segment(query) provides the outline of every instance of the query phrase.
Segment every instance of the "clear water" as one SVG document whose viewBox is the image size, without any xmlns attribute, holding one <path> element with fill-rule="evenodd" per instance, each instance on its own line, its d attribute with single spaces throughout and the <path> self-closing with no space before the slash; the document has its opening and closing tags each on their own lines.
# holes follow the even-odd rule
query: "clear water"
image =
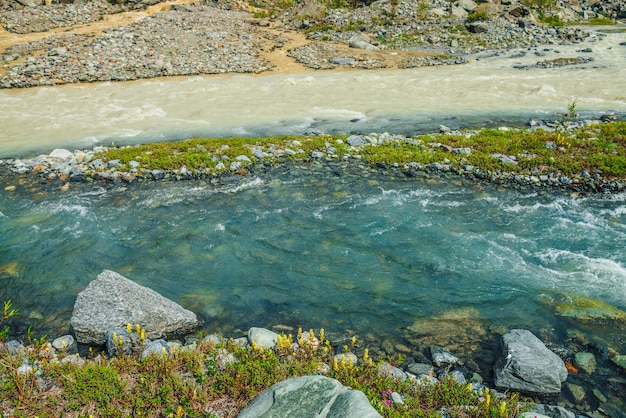
<svg viewBox="0 0 626 418">
<path fill-rule="evenodd" d="M 493 349 L 498 334 L 516 326 L 529 329 L 546 340 L 562 345 L 568 331 L 579 330 L 588 339 L 625 353 L 624 324 L 588 327 L 556 317 L 554 304 L 569 293 L 599 299 L 626 311 L 626 195 L 579 197 L 493 189 L 478 183 L 461 184 L 457 179 L 405 179 L 359 167 L 354 169 L 337 166 L 285 167 L 272 175 L 258 174 L 231 184 L 215 185 L 202 182 L 156 183 L 126 188 L 75 185 L 67 192 L 19 187 L 13 192 L 0 191 L 0 268 L 13 265 L 13 272 L 0 273 L 0 300 L 11 299 L 22 312 L 19 333 L 29 324 L 54 336 L 67 331 L 75 297 L 102 269 L 113 269 L 191 309 L 204 319 L 206 331 L 236 336 L 251 326 L 283 325 L 324 328 L 329 332 L 354 331 L 378 348 L 383 341 L 424 349 L 432 341 L 450 345 L 458 354 L 470 357 L 478 345 L 446 336 L 446 327 L 423 342 L 407 329 L 414 325 L 425 326 L 431 317 L 450 317 L 459 335 L 476 333 L 478 344 Z M 624 391 L 624 384 L 606 388 L 606 378 L 617 372 L 606 363 L 602 382 L 582 380 L 582 384 L 600 386 L 606 391 Z M 480 366 L 489 362 L 489 349 L 473 353 Z"/>
</svg>

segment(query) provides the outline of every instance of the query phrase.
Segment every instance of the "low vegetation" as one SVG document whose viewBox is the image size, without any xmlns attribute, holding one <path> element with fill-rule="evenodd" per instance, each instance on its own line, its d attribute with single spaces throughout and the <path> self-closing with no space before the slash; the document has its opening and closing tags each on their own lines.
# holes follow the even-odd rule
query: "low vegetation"
<svg viewBox="0 0 626 418">
<path fill-rule="evenodd" d="M 301 151 L 286 158 L 307 162 L 314 151 L 324 152 L 327 158 L 346 159 L 358 155 L 364 160 L 373 165 L 381 163 L 403 166 L 409 163 L 425 165 L 433 163 L 445 163 L 456 169 L 471 166 L 484 172 L 497 170 L 528 175 L 553 173 L 557 175 L 578 176 L 585 172 L 591 175 L 598 174 L 605 179 L 626 179 L 626 122 L 604 123 L 571 130 L 565 129 L 571 116 L 569 111 L 564 117 L 564 122 L 556 124 L 553 131 L 518 129 L 487 129 L 449 134 L 424 135 L 411 138 L 397 137 L 387 142 L 356 147 L 348 146 L 345 136 L 321 136 L 305 137 L 287 136 L 264 138 L 193 139 L 180 142 L 170 142 L 106 149 L 96 156 L 104 161 L 119 160 L 121 169 L 129 167 L 132 160 L 139 162 L 141 169 L 177 170 L 184 166 L 190 170 L 201 170 L 215 174 L 228 170 L 222 161 L 233 161 L 237 156 L 246 155 L 250 160 L 247 165 L 262 161 L 254 157 L 254 149 L 267 151 L 268 155 L 264 160 L 272 161 L 271 149 L 291 149 Z M 515 156 L 515 164 L 503 162 L 493 155 Z M 462 153 L 456 152 L 461 147 L 470 151 Z M 326 153 L 330 145 L 334 149 L 331 154 Z"/>
<path fill-rule="evenodd" d="M 335 350 L 325 338 L 323 329 L 316 336 L 312 330 L 305 334 L 299 329 L 295 344 L 292 336 L 281 335 L 276 349 L 264 349 L 256 346 L 242 347 L 231 340 L 216 344 L 201 341 L 193 350 L 179 349 L 166 354 L 158 353 L 140 359 L 138 355 L 125 355 L 108 359 L 101 355 L 89 354 L 89 361 L 76 361 L 72 355 L 60 356 L 60 361 L 51 356 L 49 344 L 40 340 L 29 346 L 22 355 L 12 355 L 0 347 L 0 416 L 28 417 L 39 416 L 122 417 L 130 416 L 163 417 L 189 417 L 234 416 L 258 394 L 275 383 L 291 377 L 322 373 L 366 394 L 371 404 L 385 417 L 439 417 L 443 407 L 451 417 L 466 416 L 504 418 L 516 416 L 522 408 L 518 394 L 497 395 L 488 389 L 474 390 L 470 383 L 458 384 L 450 376 L 433 383 L 420 383 L 414 380 L 399 380 L 379 373 L 379 362 L 372 361 L 365 350 L 358 365 L 333 359 Z M 394 391 L 404 396 L 404 404 L 393 403 L 390 397 Z M 23 363 L 38 364 L 31 371 L 19 370 Z M 342 348 L 346 351 L 353 350 L 357 341 L 353 338 L 351 344 Z"/>
</svg>

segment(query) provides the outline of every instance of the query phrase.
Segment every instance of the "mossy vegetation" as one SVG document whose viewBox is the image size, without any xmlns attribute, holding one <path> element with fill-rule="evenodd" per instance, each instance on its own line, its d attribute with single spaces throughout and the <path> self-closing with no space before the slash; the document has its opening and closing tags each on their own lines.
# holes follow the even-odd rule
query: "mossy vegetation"
<svg viewBox="0 0 626 418">
<path fill-rule="evenodd" d="M 28 362 L 40 365 L 28 372 L 17 372 L 22 360 L 21 355 L 11 355 L 5 350 L 0 350 L 0 411 L 10 411 L 16 417 L 49 416 L 82 416 L 115 417 L 138 416 L 189 417 L 234 416 L 258 394 L 272 385 L 288 378 L 322 373 L 366 394 L 371 404 L 385 417 L 438 417 L 440 408 L 446 408 L 450 416 L 495 417 L 502 418 L 515 417 L 522 408 L 518 394 L 510 393 L 499 399 L 488 389 L 474 390 L 471 384 L 460 384 L 448 376 L 435 383 L 423 384 L 413 380 L 401 380 L 379 373 L 379 362 L 373 362 L 365 349 L 357 365 L 333 359 L 334 350 L 320 329 L 317 338 L 312 330 L 307 334 L 299 330 L 295 343 L 292 336 L 282 335 L 276 348 L 242 347 L 231 340 L 216 344 L 202 341 L 195 348 L 174 350 L 168 354 L 155 354 L 142 358 L 126 355 L 109 359 L 91 354 L 88 362 L 69 361 L 70 354 L 60 361 L 53 360 L 47 342 L 27 347 L 24 355 Z M 404 395 L 404 404 L 395 404 L 389 399 L 392 391 Z M 358 340 L 353 338 L 351 344 L 338 350 L 354 350 Z"/>
<path fill-rule="evenodd" d="M 178 142 L 168 142 L 107 149 L 96 156 L 104 161 L 119 160 L 122 168 L 129 167 L 132 159 L 140 163 L 140 170 L 151 169 L 177 170 L 184 166 L 190 170 L 202 170 L 206 173 L 217 174 L 229 168 L 219 164 L 245 154 L 250 160 L 243 166 L 261 162 L 270 162 L 276 158 L 271 150 L 284 149 L 294 150 L 286 158 L 308 162 L 313 151 L 320 151 L 329 159 L 342 159 L 358 156 L 372 165 L 383 163 L 402 167 L 410 162 L 425 165 L 433 163 L 446 163 L 452 168 L 461 169 L 466 166 L 472 166 L 484 172 L 497 170 L 528 175 L 550 173 L 567 176 L 579 176 L 585 172 L 589 175 L 599 174 L 604 179 L 626 179 L 626 122 L 614 122 L 594 125 L 567 131 L 563 125 L 557 125 L 554 131 L 517 129 L 502 130 L 496 129 L 485 129 L 478 131 L 464 131 L 457 134 L 422 135 L 412 138 L 396 137 L 390 141 L 356 147 L 349 146 L 346 142 L 346 136 L 319 136 L 307 137 L 287 136 L 262 138 L 195 139 Z M 501 162 L 494 154 L 515 157 L 516 164 Z M 254 150 L 262 150 L 266 156 L 260 160 L 255 157 Z M 456 152 L 463 147 L 470 152 Z M 325 152 L 332 146 L 333 153 Z"/>
<path fill-rule="evenodd" d="M 553 27 L 564 26 L 564 23 L 559 16 L 555 15 L 546 15 L 542 13 L 540 13 L 538 17 L 539 21 L 548 25 L 549 26 Z"/>
</svg>

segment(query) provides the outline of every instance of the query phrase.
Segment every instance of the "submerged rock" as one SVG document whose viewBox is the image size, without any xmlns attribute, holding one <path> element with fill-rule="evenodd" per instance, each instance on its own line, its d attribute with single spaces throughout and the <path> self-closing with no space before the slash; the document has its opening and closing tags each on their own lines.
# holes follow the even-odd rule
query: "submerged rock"
<svg viewBox="0 0 626 418">
<path fill-rule="evenodd" d="M 539 416 L 536 414 L 539 414 L 553 418 L 575 418 L 576 415 L 572 412 L 560 406 L 555 405 L 539 404 L 535 404 L 529 412 L 524 414 L 532 414 L 530 415 L 521 415 L 524 416 Z"/>
<path fill-rule="evenodd" d="M 472 308 L 463 308 L 461 309 L 454 309 L 431 317 L 418 319 L 415 323 L 406 329 L 405 334 L 405 338 L 410 342 L 412 346 L 424 349 L 434 346 L 441 346 L 459 355 L 474 353 L 479 347 L 482 341 L 486 339 L 487 333 L 482 324 L 480 313 L 476 310 Z"/>
<path fill-rule="evenodd" d="M 13 277 L 18 277 L 18 263 L 16 262 L 9 262 L 2 265 L 0 265 L 0 277 L 4 276 Z"/>
<path fill-rule="evenodd" d="M 618 308 L 599 300 L 577 295 L 569 295 L 568 300 L 556 307 L 556 314 L 563 317 L 568 317 L 582 321 L 607 320 L 626 321 L 626 311 L 623 311 Z"/>
<path fill-rule="evenodd" d="M 81 292 L 77 296 L 71 321 L 72 326 L 75 332 L 78 342 L 86 344 L 101 345 L 105 344 L 105 335 L 108 330 L 123 327 L 127 324 L 140 324 L 148 338 L 170 337 L 191 332 L 201 324 L 194 313 L 183 308 L 179 305 L 154 291 L 138 284 L 113 271 L 105 270 Z"/>
<path fill-rule="evenodd" d="M 510 389 L 530 394 L 551 395 L 561 393 L 561 385 L 567 378 L 568 373 L 563 361 L 554 353 L 547 348 L 534 334 L 527 330 L 515 329 L 503 336 L 499 352 L 494 365 L 494 382 L 497 388 Z"/>
<path fill-rule="evenodd" d="M 618 355 L 611 358 L 611 362 L 622 369 L 622 370 L 626 370 L 626 355 Z"/>
<path fill-rule="evenodd" d="M 588 374 L 592 374 L 596 368 L 596 361 L 595 357 L 593 353 L 583 352 L 579 352 L 575 354 L 574 365 L 581 370 Z"/>
<path fill-rule="evenodd" d="M 271 417 L 315 417 L 376 418 L 381 416 L 371 405 L 364 393 L 344 386 L 336 380 L 321 376 L 304 376 L 285 380 L 272 386 L 252 400 L 249 405 L 242 410 L 238 416 L 240 418 L 254 418 L 262 416 Z"/>
</svg>

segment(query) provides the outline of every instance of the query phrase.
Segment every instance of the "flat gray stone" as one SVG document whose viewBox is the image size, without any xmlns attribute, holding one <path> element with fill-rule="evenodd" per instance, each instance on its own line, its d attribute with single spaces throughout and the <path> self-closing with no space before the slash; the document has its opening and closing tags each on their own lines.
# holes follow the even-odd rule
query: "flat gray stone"
<svg viewBox="0 0 626 418">
<path fill-rule="evenodd" d="M 308 417 L 329 418 L 377 418 L 381 416 L 371 405 L 364 393 L 344 386 L 336 380 L 321 376 L 304 376 L 285 380 L 274 385 L 256 397 L 239 413 L 238 418 L 260 418 Z"/>
<path fill-rule="evenodd" d="M 170 347 L 166 341 L 162 339 L 158 339 L 147 344 L 141 355 L 141 360 L 149 356 L 154 355 L 160 357 L 164 357 L 168 355 L 170 351 Z"/>
<path fill-rule="evenodd" d="M 73 154 L 72 152 L 66 149 L 54 149 L 49 155 L 50 158 L 54 158 L 65 161 L 72 159 L 74 155 Z"/>
<path fill-rule="evenodd" d="M 463 362 L 458 358 L 448 351 L 438 346 L 433 346 L 430 348 L 433 364 L 439 367 L 454 366 L 458 365 L 462 366 Z"/>
<path fill-rule="evenodd" d="M 151 339 L 168 338 L 189 333 L 199 326 L 200 322 L 194 313 L 184 308 L 154 291 L 138 284 L 113 271 L 105 270 L 82 291 L 78 294 L 71 319 L 71 323 L 78 341 L 85 344 L 104 345 L 107 330 L 124 327 L 129 323 L 133 325 L 140 324 L 145 331 L 145 336 Z"/>
<path fill-rule="evenodd" d="M 64 335 L 53 340 L 52 345 L 57 351 L 69 353 L 75 353 L 77 350 L 77 346 L 74 338 L 70 335 Z"/>
<path fill-rule="evenodd" d="M 458 2 L 458 6 L 462 8 L 466 11 L 471 13 L 472 12 L 476 9 L 477 5 L 473 0 L 459 0 Z"/>
<path fill-rule="evenodd" d="M 525 414 L 533 414 L 535 415 L 540 414 L 543 416 L 547 416 L 551 418 L 575 418 L 576 416 L 574 413 L 560 406 L 554 405 L 541 404 L 537 404 L 532 407 L 532 409 Z"/>
<path fill-rule="evenodd" d="M 346 142 L 351 146 L 361 146 L 365 144 L 366 143 L 364 139 L 360 136 L 356 135 L 351 135 L 351 136 L 347 138 Z"/>
<path fill-rule="evenodd" d="M 386 362 L 382 362 L 378 367 L 378 374 L 383 376 L 390 377 L 401 380 L 406 380 L 408 376 L 404 371 Z"/>
</svg>

